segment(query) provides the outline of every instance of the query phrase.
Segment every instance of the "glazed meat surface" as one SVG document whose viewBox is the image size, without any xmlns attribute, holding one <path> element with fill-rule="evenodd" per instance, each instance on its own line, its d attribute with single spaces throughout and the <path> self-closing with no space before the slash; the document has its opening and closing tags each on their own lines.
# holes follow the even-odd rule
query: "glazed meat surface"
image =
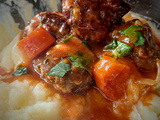
<svg viewBox="0 0 160 120">
<path fill-rule="evenodd" d="M 142 70 L 143 71 L 150 71 L 156 68 L 157 68 L 156 65 L 156 58 L 160 58 L 159 52 L 158 49 L 159 49 L 155 42 L 155 41 L 152 35 L 151 28 L 147 25 L 143 25 L 143 28 L 142 32 L 144 36 L 145 40 L 145 45 L 142 47 L 135 47 L 133 51 L 133 58 L 138 68 Z"/>
<path fill-rule="evenodd" d="M 55 89 L 60 91 L 64 93 L 83 93 L 90 88 L 92 77 L 86 70 L 82 69 L 76 68 L 72 65 L 71 66 L 71 71 L 67 72 L 64 77 L 52 76 L 47 76 L 47 74 L 51 69 L 53 67 L 58 63 L 61 61 L 66 60 L 70 60 L 66 58 L 62 58 L 56 59 L 58 58 L 54 58 L 51 56 L 44 56 L 46 57 L 41 57 L 34 60 L 34 68 L 36 71 L 36 72 L 40 74 L 41 78 L 45 80 L 48 83 L 53 85 Z"/>
<path fill-rule="evenodd" d="M 44 28 L 51 33 L 51 34 L 56 40 L 59 39 L 60 39 L 66 35 L 68 35 L 70 32 L 70 26 L 67 24 L 65 19 L 61 13 L 57 12 L 43 12 L 37 15 L 28 22 L 25 28 L 21 33 L 20 38 L 20 40 L 24 38 L 37 28 L 38 26 L 42 25 L 43 27 Z"/>
<path fill-rule="evenodd" d="M 130 6 L 128 4 L 121 0 L 63 0 L 62 13 L 68 20 L 68 24 L 71 25 L 73 32 L 80 37 L 86 40 L 99 41 L 100 41 L 104 40 L 107 36 L 108 31 L 112 30 L 115 26 L 121 23 L 122 17 L 124 15 L 130 10 Z"/>
<path fill-rule="evenodd" d="M 64 43 L 63 42 L 56 45 L 51 48 L 43 55 L 37 58 L 33 61 L 33 65 L 34 69 L 41 77 L 43 79 L 48 83 L 53 85 L 55 89 L 56 89 L 64 93 L 83 93 L 90 88 L 92 77 L 92 75 L 85 69 L 78 68 L 71 64 L 71 60 L 69 58 L 69 54 L 76 53 L 77 51 L 83 53 L 87 54 L 87 56 L 91 56 L 88 58 L 91 58 L 94 62 L 95 57 L 93 53 L 83 44 L 82 44 L 80 40 L 75 37 L 72 37 L 71 39 Z M 63 77 L 53 76 L 49 76 L 47 75 L 51 69 L 61 61 L 63 61 L 69 63 L 71 67 L 71 70 L 64 75 Z"/>
<path fill-rule="evenodd" d="M 157 44 L 156 44 L 154 39 L 152 35 L 151 29 L 148 24 L 141 24 L 143 23 L 139 20 L 135 20 L 124 23 L 116 28 L 115 30 L 110 33 L 110 39 L 112 40 L 114 39 L 127 44 L 131 46 L 133 48 L 132 50 L 131 57 L 134 61 L 138 69 L 145 72 L 150 71 L 156 69 L 156 58 L 159 58 L 159 48 Z M 127 29 L 127 28 L 132 25 L 141 26 L 142 28 L 142 30 L 140 31 L 143 35 L 145 39 L 145 41 L 144 46 L 140 46 L 134 45 L 134 43 L 127 37 L 119 32 L 120 30 Z"/>
</svg>

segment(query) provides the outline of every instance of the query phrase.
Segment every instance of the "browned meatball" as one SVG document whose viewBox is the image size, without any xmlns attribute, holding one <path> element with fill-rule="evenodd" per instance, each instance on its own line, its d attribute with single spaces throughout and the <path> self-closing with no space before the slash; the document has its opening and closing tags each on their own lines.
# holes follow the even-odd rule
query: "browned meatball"
<svg viewBox="0 0 160 120">
<path fill-rule="evenodd" d="M 44 55 L 37 58 L 33 61 L 33 65 L 34 69 L 41 77 L 43 79 L 48 83 L 51 84 L 53 84 L 54 88 L 65 93 L 72 93 L 70 92 L 77 93 L 83 93 L 90 88 L 92 77 L 92 75 L 85 69 L 77 68 L 73 65 L 71 64 L 71 60 L 68 58 L 70 53 L 71 54 L 77 52 L 77 51 L 83 53 L 88 54 L 86 55 L 91 57 L 88 57 L 92 59 L 93 62 L 96 59 L 93 53 L 83 44 L 82 44 L 80 40 L 75 37 L 72 37 L 71 39 L 64 43 L 63 42 L 58 44 L 55 46 L 54 46 L 47 51 Z M 47 75 L 51 69 L 61 61 L 67 61 L 67 63 L 69 63 L 71 67 L 71 70 L 64 75 L 63 77 L 53 76 L 49 76 Z"/>
<path fill-rule="evenodd" d="M 20 38 L 20 40 L 24 38 L 37 28 L 40 25 L 42 25 L 45 29 L 51 33 L 51 34 L 56 40 L 61 38 L 70 33 L 70 26 L 67 24 L 65 19 L 61 13 L 57 12 L 43 12 L 37 15 L 28 22 L 25 28 L 21 33 L 19 40 Z"/>
<path fill-rule="evenodd" d="M 131 57 L 134 61 L 138 69 L 142 71 L 150 71 L 156 69 L 156 58 L 159 58 L 159 49 L 155 42 L 155 41 L 152 35 L 151 29 L 148 24 L 141 24 L 143 23 L 139 20 L 134 20 L 126 23 L 124 23 L 119 26 L 113 31 L 109 34 L 111 40 L 115 39 L 116 40 L 120 41 L 129 45 L 133 48 L 132 49 Z M 143 29 L 138 32 L 140 32 L 142 33 L 145 39 L 145 41 L 144 46 L 138 46 L 133 43 L 128 37 L 124 35 L 119 32 L 121 30 L 126 29 L 132 25 L 141 26 Z"/>
<path fill-rule="evenodd" d="M 70 64 L 71 66 L 71 71 L 67 72 L 64 77 L 52 76 L 47 76 L 47 75 L 53 66 L 54 66 L 61 61 L 65 59 L 66 61 L 66 58 L 61 58 L 59 59 L 53 58 L 50 56 L 46 56 L 45 58 L 43 57 L 39 58 L 34 60 L 34 69 L 35 69 L 37 73 L 39 73 L 41 77 L 42 78 L 48 83 L 53 85 L 55 89 L 59 90 L 64 93 L 83 93 L 90 88 L 92 77 L 88 72 L 84 69 L 77 68 Z"/>
<path fill-rule="evenodd" d="M 156 69 L 156 58 L 160 58 L 159 55 L 159 51 L 160 53 L 158 45 L 156 45 L 154 38 L 153 39 L 151 28 L 150 29 L 149 25 L 145 24 L 144 26 L 143 24 L 143 30 L 141 31 L 143 34 L 145 39 L 145 43 L 144 46 L 135 46 L 133 50 L 133 56 L 132 56 L 138 68 L 143 71 L 150 71 Z"/>
<path fill-rule="evenodd" d="M 130 6 L 128 4 L 121 0 L 63 0 L 62 14 L 68 19 L 68 24 L 70 24 L 73 30 L 74 34 L 76 34 L 80 37 L 86 40 L 99 41 L 100 41 L 104 40 L 107 36 L 108 31 L 109 31 L 114 28 L 114 26 L 121 23 L 122 17 L 124 15 L 130 10 Z"/>
</svg>

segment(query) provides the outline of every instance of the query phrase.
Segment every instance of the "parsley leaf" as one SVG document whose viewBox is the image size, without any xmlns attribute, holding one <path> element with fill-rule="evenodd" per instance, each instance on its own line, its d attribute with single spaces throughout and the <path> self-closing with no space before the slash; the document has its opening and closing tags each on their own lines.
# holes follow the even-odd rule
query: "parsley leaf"
<svg viewBox="0 0 160 120">
<path fill-rule="evenodd" d="M 20 76 L 24 74 L 28 74 L 29 73 L 26 67 L 24 67 L 21 65 L 17 67 L 17 72 L 16 70 L 13 74 L 12 72 L 12 76 Z"/>
<path fill-rule="evenodd" d="M 117 42 L 118 41 L 114 40 L 112 41 L 107 45 L 104 47 L 104 50 L 109 50 L 107 49 L 111 50 L 117 47 Z"/>
<path fill-rule="evenodd" d="M 94 79 L 91 80 L 93 81 L 91 81 L 93 86 L 97 87 L 97 85 Z"/>
<path fill-rule="evenodd" d="M 121 57 L 122 56 L 126 56 L 130 55 L 131 51 L 132 48 L 128 45 L 124 43 L 117 41 L 117 43 L 118 45 L 114 51 L 119 52 L 117 53 L 121 55 L 117 55 Z M 117 56 L 115 53 L 114 56 Z"/>
<path fill-rule="evenodd" d="M 69 59 L 72 61 L 71 63 L 74 67 L 83 69 L 87 70 L 91 75 L 91 73 L 88 66 L 92 61 L 92 58 L 87 54 L 83 52 L 78 51 L 75 53 L 70 55 Z"/>
<path fill-rule="evenodd" d="M 86 41 L 82 41 L 80 42 L 88 48 L 87 42 Z"/>
<path fill-rule="evenodd" d="M 139 37 L 139 39 L 135 44 L 135 45 L 140 46 L 144 46 L 145 40 L 142 33 L 138 32 L 137 33 Z"/>
<path fill-rule="evenodd" d="M 144 46 L 145 39 L 144 38 L 143 34 L 139 32 L 136 31 L 138 31 L 144 29 L 140 26 L 131 25 L 129 28 L 119 31 L 121 33 L 128 37 L 132 40 L 134 44 L 140 46 Z"/>
<path fill-rule="evenodd" d="M 131 49 L 131 46 L 128 45 L 119 41 L 114 40 L 112 41 L 107 45 L 104 47 L 103 51 L 112 51 L 113 55 L 116 59 L 118 58 L 122 58 L 121 57 L 130 55 L 132 47 Z"/>
<path fill-rule="evenodd" d="M 54 76 L 63 77 L 67 72 L 71 70 L 70 64 L 65 63 L 62 61 L 60 62 L 53 67 L 47 75 L 48 76 Z"/>
<path fill-rule="evenodd" d="M 67 38 L 62 41 L 63 43 L 67 41 L 72 37 L 74 36 L 72 33 L 71 35 L 67 37 Z"/>
</svg>

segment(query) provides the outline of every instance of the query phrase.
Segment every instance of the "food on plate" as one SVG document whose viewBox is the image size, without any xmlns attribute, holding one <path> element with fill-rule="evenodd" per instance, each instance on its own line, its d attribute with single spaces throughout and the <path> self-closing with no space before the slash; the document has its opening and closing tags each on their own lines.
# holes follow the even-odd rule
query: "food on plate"
<svg viewBox="0 0 160 120">
<path fill-rule="evenodd" d="M 62 14 L 63 14 L 66 19 L 67 17 L 68 24 L 72 27 L 73 33 L 85 40 L 100 41 L 104 40 L 107 36 L 107 33 L 115 27 L 113 26 L 115 26 L 121 23 L 122 19 L 122 15 L 123 16 L 130 10 L 130 6 L 122 0 L 112 0 L 108 1 L 104 0 L 101 1 L 97 0 L 92 1 L 88 0 L 67 0 L 63 0 L 62 10 Z"/>
<path fill-rule="evenodd" d="M 38 14 L 30 20 L 18 36 L 8 45 L 1 51 L 0 58 L 0 117 L 2 120 L 11 119 L 42 120 L 93 120 L 97 119 L 102 120 L 141 120 L 160 119 L 160 52 L 159 39 L 149 22 L 137 17 L 133 17 L 133 13 L 126 14 L 130 11 L 130 5 L 121 0 L 85 0 L 63 0 L 62 7 L 62 13 L 54 11 L 43 12 Z"/>
<path fill-rule="evenodd" d="M 82 92 L 88 89 L 89 89 L 90 85 L 91 85 L 92 77 L 90 69 L 90 65 L 94 60 L 95 62 L 96 58 L 94 54 L 77 38 L 73 37 L 68 40 L 64 42 L 58 44 L 53 47 L 42 56 L 38 57 L 39 58 L 34 59 L 33 63 L 34 69 L 36 72 L 40 74 L 41 78 L 43 78 L 48 82 L 54 85 L 56 89 L 61 90 L 63 93 Z"/>
<path fill-rule="evenodd" d="M 55 38 L 58 39 L 62 38 L 66 35 L 70 33 L 70 27 L 67 23 L 63 15 L 61 14 L 63 13 L 57 12 L 53 12 L 47 11 L 49 12 L 43 12 L 37 15 L 28 22 L 25 28 L 21 33 L 20 36 L 20 40 L 24 38 L 32 32 L 41 24 L 43 27 L 44 28 Z"/>
</svg>

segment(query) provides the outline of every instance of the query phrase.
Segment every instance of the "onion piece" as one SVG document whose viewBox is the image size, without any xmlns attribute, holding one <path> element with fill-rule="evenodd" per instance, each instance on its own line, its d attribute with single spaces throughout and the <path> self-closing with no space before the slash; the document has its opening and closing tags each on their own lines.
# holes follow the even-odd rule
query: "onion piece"
<svg viewBox="0 0 160 120">
<path fill-rule="evenodd" d="M 160 59 L 156 59 L 157 69 L 157 76 L 155 80 L 151 79 L 141 78 L 141 79 L 136 82 L 138 83 L 147 85 L 151 85 L 152 86 L 157 84 L 160 83 Z"/>
</svg>

